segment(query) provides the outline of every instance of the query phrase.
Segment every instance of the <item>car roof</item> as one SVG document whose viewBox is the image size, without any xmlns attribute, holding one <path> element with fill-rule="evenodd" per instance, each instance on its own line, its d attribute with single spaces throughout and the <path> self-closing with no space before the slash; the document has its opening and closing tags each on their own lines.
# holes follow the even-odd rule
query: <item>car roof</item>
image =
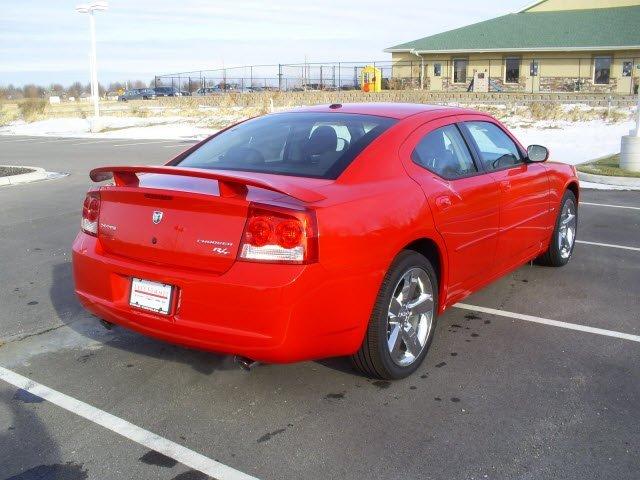
<svg viewBox="0 0 640 480">
<path fill-rule="evenodd" d="M 365 103 L 350 103 L 326 105 L 319 105 L 299 108 L 289 111 L 294 112 L 309 112 L 342 113 L 373 115 L 401 119 L 417 114 L 427 112 L 436 112 L 441 111 L 447 115 L 464 114 L 472 113 L 476 114 L 481 113 L 474 110 L 457 107 L 438 105 L 406 103 L 380 103 L 369 102 Z"/>
</svg>

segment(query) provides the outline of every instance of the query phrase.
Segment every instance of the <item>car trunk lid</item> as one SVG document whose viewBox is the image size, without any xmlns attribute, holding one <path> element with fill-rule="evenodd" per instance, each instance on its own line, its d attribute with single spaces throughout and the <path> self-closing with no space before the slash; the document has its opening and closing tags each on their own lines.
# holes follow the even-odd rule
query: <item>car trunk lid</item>
<svg viewBox="0 0 640 480">
<path fill-rule="evenodd" d="M 115 185 L 102 187 L 98 236 L 105 253 L 163 265 L 206 270 L 213 273 L 223 273 L 235 263 L 242 237 L 252 196 L 278 198 L 284 195 L 298 199 L 298 203 L 317 201 L 325 197 L 313 190 L 296 184 L 286 177 L 279 179 L 272 175 L 249 174 L 237 172 L 223 172 L 195 169 L 182 169 L 174 167 L 107 167 L 91 171 L 91 178 L 99 182 L 113 176 Z"/>
</svg>

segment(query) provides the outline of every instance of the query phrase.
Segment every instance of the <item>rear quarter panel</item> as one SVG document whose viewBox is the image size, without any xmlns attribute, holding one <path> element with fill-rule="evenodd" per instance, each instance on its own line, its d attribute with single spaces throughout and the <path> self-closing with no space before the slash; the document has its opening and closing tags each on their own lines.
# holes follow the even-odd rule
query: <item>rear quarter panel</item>
<svg viewBox="0 0 640 480">
<path fill-rule="evenodd" d="M 351 331 L 350 350 L 356 351 L 361 342 L 383 279 L 395 257 L 406 246 L 417 239 L 430 238 L 443 249 L 443 244 L 436 231 L 428 204 L 419 185 L 406 174 L 398 155 L 399 146 L 406 137 L 406 125 L 398 125 L 402 127 L 382 136 L 360 155 L 337 181 L 320 190 L 329 200 L 320 203 L 316 210 L 319 232 L 319 260 L 327 274 L 327 279 L 314 293 L 316 304 L 323 307 L 307 314 L 319 325 L 318 336 L 336 335 Z"/>
</svg>

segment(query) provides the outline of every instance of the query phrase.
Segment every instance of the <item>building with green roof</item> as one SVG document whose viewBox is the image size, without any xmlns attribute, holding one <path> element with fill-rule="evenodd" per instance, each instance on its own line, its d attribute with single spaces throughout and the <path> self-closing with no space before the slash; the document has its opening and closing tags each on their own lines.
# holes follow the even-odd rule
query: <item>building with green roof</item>
<svg viewBox="0 0 640 480">
<path fill-rule="evenodd" d="M 637 90 L 640 74 L 640 0 L 542 0 L 515 13 L 397 45 L 384 50 L 392 54 L 393 66 L 393 81 L 434 91 L 556 92 L 577 91 L 630 94 Z"/>
</svg>

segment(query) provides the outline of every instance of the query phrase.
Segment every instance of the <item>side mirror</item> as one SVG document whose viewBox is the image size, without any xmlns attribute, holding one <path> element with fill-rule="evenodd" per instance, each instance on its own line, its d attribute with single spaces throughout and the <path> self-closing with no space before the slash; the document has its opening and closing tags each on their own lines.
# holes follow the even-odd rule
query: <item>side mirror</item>
<svg viewBox="0 0 640 480">
<path fill-rule="evenodd" d="M 549 156 L 549 151 L 546 147 L 538 145 L 530 145 L 527 149 L 527 157 L 528 161 L 533 162 L 543 162 L 547 160 Z"/>
</svg>

